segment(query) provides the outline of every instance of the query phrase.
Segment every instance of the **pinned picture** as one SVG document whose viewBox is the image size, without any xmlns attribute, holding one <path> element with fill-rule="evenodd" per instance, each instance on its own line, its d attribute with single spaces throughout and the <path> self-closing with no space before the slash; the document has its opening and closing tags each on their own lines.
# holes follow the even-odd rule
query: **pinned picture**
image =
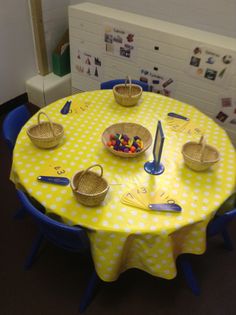
<svg viewBox="0 0 236 315">
<path fill-rule="evenodd" d="M 233 67 L 232 66 L 235 62 L 233 56 L 225 49 L 212 46 L 204 46 L 206 47 L 200 46 L 196 46 L 190 51 L 188 65 L 186 63 L 186 71 L 190 75 L 203 80 L 221 85 L 225 85 L 226 87 L 228 81 L 232 75 L 232 71 Z"/>
<path fill-rule="evenodd" d="M 79 49 L 77 55 L 77 62 L 75 66 L 75 69 L 81 74 L 86 75 L 93 78 L 98 80 L 100 78 L 102 70 L 102 62 L 100 57 L 99 56 L 95 56 L 85 51 L 83 51 Z"/>
<path fill-rule="evenodd" d="M 104 33 L 105 51 L 106 53 L 119 57 L 127 59 L 131 59 L 134 57 L 135 51 L 135 34 L 129 31 L 125 30 L 121 28 L 110 25 L 105 25 L 104 29 Z"/>
<path fill-rule="evenodd" d="M 147 69 L 141 69 L 140 71 L 140 75 L 139 80 L 149 85 L 149 91 L 152 92 L 166 96 L 171 97 L 173 97 L 174 92 L 176 87 L 176 83 L 174 79 L 170 77 L 162 75 L 157 73 L 157 71 L 151 71 Z"/>
<path fill-rule="evenodd" d="M 225 122 L 228 117 L 229 116 L 225 113 L 221 111 L 217 114 L 216 118 L 220 121 L 223 122 Z"/>
<path fill-rule="evenodd" d="M 236 94 L 230 91 L 228 91 L 228 96 L 227 94 L 219 96 L 219 110 L 216 115 L 215 117 L 218 122 L 220 123 L 229 125 L 229 126 L 233 124 L 234 126 L 236 123 Z"/>
<path fill-rule="evenodd" d="M 212 69 L 208 69 L 208 67 L 205 72 L 205 78 L 209 79 L 210 80 L 215 80 L 217 73 L 218 72 Z"/>
</svg>

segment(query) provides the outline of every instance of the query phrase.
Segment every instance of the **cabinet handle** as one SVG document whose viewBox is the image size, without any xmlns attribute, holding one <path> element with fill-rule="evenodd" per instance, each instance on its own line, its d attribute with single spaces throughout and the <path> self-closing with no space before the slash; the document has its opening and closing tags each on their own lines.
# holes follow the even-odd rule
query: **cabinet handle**
<svg viewBox="0 0 236 315">
<path fill-rule="evenodd" d="M 159 46 L 154 46 L 154 50 L 159 50 Z"/>
</svg>

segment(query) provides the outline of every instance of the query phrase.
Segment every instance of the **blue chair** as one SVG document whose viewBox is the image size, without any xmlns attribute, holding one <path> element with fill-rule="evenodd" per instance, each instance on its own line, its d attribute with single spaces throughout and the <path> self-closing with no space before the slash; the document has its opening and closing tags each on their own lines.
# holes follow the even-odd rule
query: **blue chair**
<svg viewBox="0 0 236 315">
<path fill-rule="evenodd" d="M 17 190 L 17 194 L 21 202 L 24 209 L 32 216 L 36 223 L 39 229 L 38 235 L 37 236 L 33 243 L 32 248 L 26 260 L 25 265 L 26 269 L 30 268 L 35 260 L 44 239 L 52 243 L 56 246 L 61 248 L 65 250 L 76 252 L 84 252 L 89 250 L 89 240 L 87 236 L 86 231 L 82 228 L 78 226 L 70 226 L 55 220 L 46 215 L 40 211 L 32 204 L 27 196 L 23 191 Z"/>
<path fill-rule="evenodd" d="M 236 216 L 236 193 L 235 193 L 227 199 L 217 212 L 213 219 L 209 222 L 207 229 L 207 238 L 209 238 L 217 235 L 221 235 L 223 239 L 224 243 L 224 247 L 229 250 L 233 250 L 233 245 L 230 237 L 228 231 L 228 226 Z M 197 280 L 194 274 L 190 263 L 184 254 L 179 257 L 180 267 L 185 277 L 186 281 L 188 285 L 195 295 L 200 295 L 200 289 L 198 285 Z M 233 209 L 223 212 L 224 207 L 226 210 L 228 204 L 232 203 L 233 200 Z"/>
<path fill-rule="evenodd" d="M 2 128 L 3 138 L 5 141 L 11 153 L 12 153 L 14 148 L 17 137 L 21 129 L 31 116 L 30 112 L 29 111 L 26 106 L 27 105 L 22 105 L 18 107 L 17 107 L 9 112 L 4 119 Z M 25 213 L 23 209 L 19 209 L 14 216 L 14 217 L 18 219 L 22 219 L 24 217 Z"/>
<path fill-rule="evenodd" d="M 100 88 L 103 89 L 112 89 L 114 85 L 120 84 L 124 84 L 126 80 L 124 79 L 115 79 L 117 80 L 112 80 L 104 82 L 101 83 Z M 130 81 L 134 84 L 136 84 L 142 87 L 143 91 L 149 91 L 149 87 L 147 83 L 137 80 L 132 80 Z"/>
<path fill-rule="evenodd" d="M 21 129 L 26 122 L 27 122 L 31 115 L 29 111 L 25 105 L 22 105 L 18 107 L 9 112 L 5 118 L 3 124 L 3 137 L 7 144 L 11 152 L 13 151 L 15 145 L 16 139 Z"/>
</svg>

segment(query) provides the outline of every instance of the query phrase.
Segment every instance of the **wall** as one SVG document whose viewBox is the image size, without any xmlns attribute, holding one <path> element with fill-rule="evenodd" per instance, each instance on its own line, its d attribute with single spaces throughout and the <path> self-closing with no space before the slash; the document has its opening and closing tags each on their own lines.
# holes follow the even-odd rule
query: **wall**
<svg viewBox="0 0 236 315">
<path fill-rule="evenodd" d="M 25 93 L 25 80 L 27 79 L 36 73 L 36 68 L 34 50 L 28 6 L 28 0 L 18 0 L 4 1 L 2 0 L 0 6 L 0 41 L 1 45 L 0 56 L 0 104 L 1 104 L 10 100 L 21 94 Z"/>
<path fill-rule="evenodd" d="M 236 8 L 236 0 L 200 0 L 196 1 L 184 0 L 146 0 L 142 1 L 126 0 L 118 0 L 120 1 L 112 0 L 100 0 L 82 1 L 70 0 L 71 4 L 74 4 L 84 2 L 90 2 L 114 8 L 128 11 L 139 14 L 144 15 L 174 23 L 180 24 L 191 27 L 196 28 L 215 33 L 236 38 L 236 20 L 235 16 Z"/>
<path fill-rule="evenodd" d="M 37 73 L 29 12 L 27 0 L 18 0 L 4 1 L 2 0 L 0 6 L 0 41 L 1 45 L 0 60 L 0 104 L 9 100 L 25 92 L 25 81 L 29 78 Z M 148 16 L 216 33 L 232 37 L 236 37 L 236 21 L 235 17 L 236 7 L 236 0 L 200 0 L 196 1 L 182 0 L 147 0 L 143 1 L 125 0 L 91 0 L 91 2 Z M 67 3 L 71 4 L 80 3 L 86 1 L 70 0 L 42 0 L 46 40 L 47 44 L 48 55 L 50 55 L 57 39 L 66 27 L 67 23 Z"/>
<path fill-rule="evenodd" d="M 64 33 L 68 28 L 68 5 L 70 4 L 70 0 L 41 0 L 42 5 L 43 23 L 44 23 L 45 39 L 47 50 L 48 61 L 49 69 L 52 70 L 52 62 L 51 58 L 52 52 L 56 47 L 58 42 L 61 38 Z"/>
</svg>

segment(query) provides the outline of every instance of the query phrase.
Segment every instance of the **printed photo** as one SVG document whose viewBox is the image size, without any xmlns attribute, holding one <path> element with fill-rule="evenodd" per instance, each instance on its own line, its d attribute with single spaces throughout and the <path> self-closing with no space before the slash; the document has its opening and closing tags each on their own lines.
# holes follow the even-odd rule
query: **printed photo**
<svg viewBox="0 0 236 315">
<path fill-rule="evenodd" d="M 225 122 L 228 117 L 228 115 L 221 111 L 217 114 L 216 118 L 220 121 L 223 122 Z"/>
<path fill-rule="evenodd" d="M 108 43 L 112 43 L 113 41 L 113 35 L 111 34 L 105 33 L 105 42 Z"/>
<path fill-rule="evenodd" d="M 212 69 L 207 68 L 205 74 L 205 78 L 206 78 L 213 81 L 215 80 L 217 73 L 218 72 Z"/>
<path fill-rule="evenodd" d="M 190 65 L 197 67 L 201 64 L 200 63 L 201 59 L 196 57 L 192 56 L 190 61 Z"/>
<path fill-rule="evenodd" d="M 232 99 L 230 98 L 222 98 L 221 101 L 222 107 L 231 107 L 232 105 Z"/>
<path fill-rule="evenodd" d="M 130 58 L 130 49 L 127 49 L 123 47 L 120 47 L 120 55 L 124 57 Z"/>
<path fill-rule="evenodd" d="M 225 55 L 225 57 L 224 55 L 222 59 L 223 63 L 228 64 L 230 64 L 232 61 L 232 56 L 230 55 Z"/>
<path fill-rule="evenodd" d="M 108 44 L 107 42 L 106 47 L 106 51 L 112 53 L 114 52 L 114 45 L 112 44 Z"/>
<path fill-rule="evenodd" d="M 193 51 L 195 55 L 197 54 L 201 54 L 202 52 L 201 48 L 197 47 L 193 50 Z"/>
<path fill-rule="evenodd" d="M 94 64 L 95 62 L 95 65 L 101 66 L 101 60 L 99 58 L 95 57 Z"/>
</svg>

